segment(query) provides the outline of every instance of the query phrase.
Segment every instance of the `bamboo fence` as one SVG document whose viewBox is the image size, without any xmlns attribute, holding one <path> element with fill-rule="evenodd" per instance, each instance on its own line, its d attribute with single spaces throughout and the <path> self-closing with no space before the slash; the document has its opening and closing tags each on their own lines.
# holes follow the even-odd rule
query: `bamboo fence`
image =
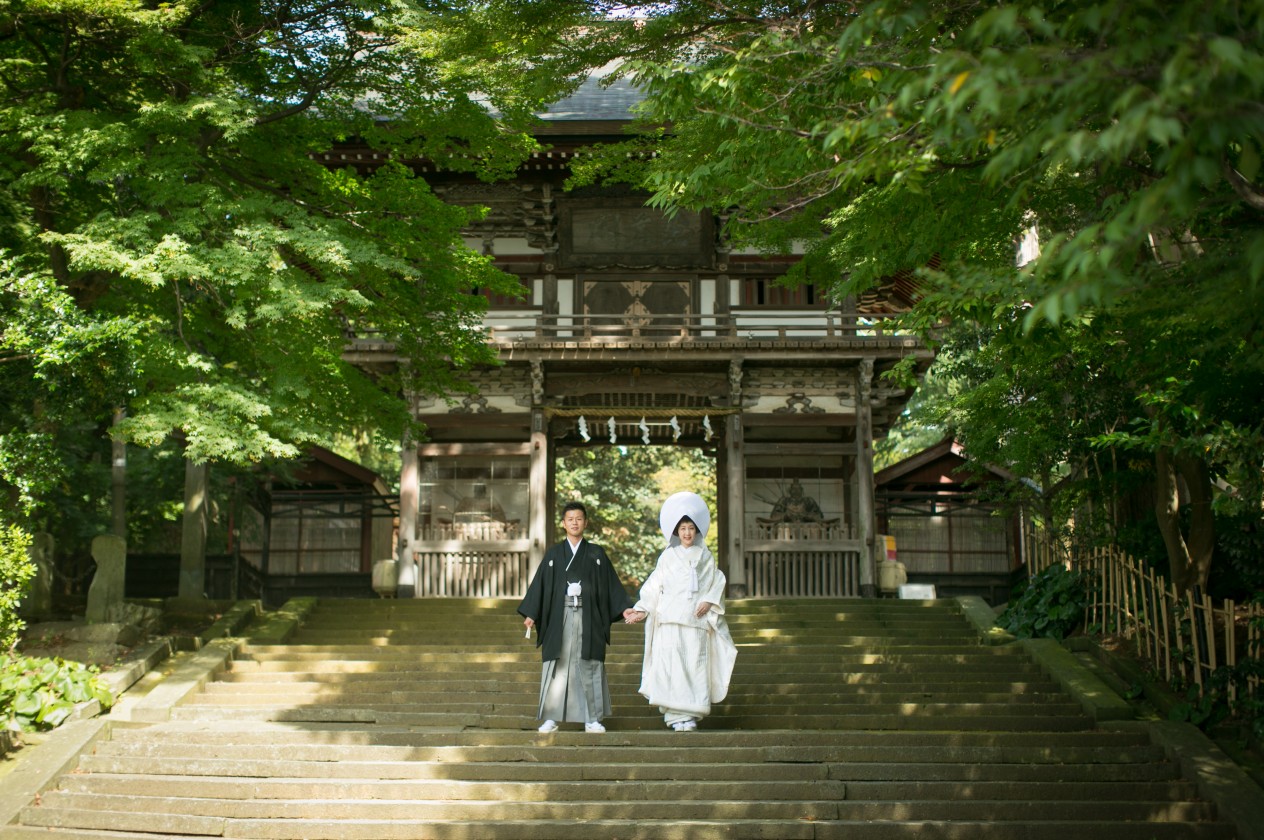
<svg viewBox="0 0 1264 840">
<path fill-rule="evenodd" d="M 1114 547 L 1072 552 L 1043 540 L 1031 539 L 1028 548 L 1029 575 L 1034 576 L 1055 563 L 1089 573 L 1091 583 L 1087 624 L 1101 633 L 1131 639 L 1137 651 L 1172 686 L 1197 686 L 1200 695 L 1207 691 L 1219 666 L 1235 670 L 1239 664 L 1264 661 L 1264 604 L 1237 604 L 1228 598 L 1217 604 L 1197 587 L 1183 594 L 1153 571 Z M 1239 680 L 1229 679 L 1223 688 L 1231 705 L 1247 699 L 1264 701 L 1258 667 Z"/>
</svg>

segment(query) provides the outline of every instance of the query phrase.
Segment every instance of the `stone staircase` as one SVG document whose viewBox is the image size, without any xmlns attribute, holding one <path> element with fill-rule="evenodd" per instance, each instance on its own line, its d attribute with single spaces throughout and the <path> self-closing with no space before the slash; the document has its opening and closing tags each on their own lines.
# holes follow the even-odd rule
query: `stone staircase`
<svg viewBox="0 0 1264 840">
<path fill-rule="evenodd" d="M 1014 647 L 982 647 L 955 603 L 891 601 L 741 601 L 730 604 L 730 623 L 740 651 L 729 699 L 695 733 L 673 733 L 637 694 L 643 629 L 618 624 L 608 662 L 614 709 L 606 735 L 589 735 L 572 723 L 553 735 L 538 735 L 534 718 L 540 663 L 510 602 L 493 600 L 321 601 L 290 645 L 245 644 L 230 669 L 159 724 L 115 730 L 1 834 L 5 838 L 117 837 L 348 838 L 846 838 L 976 838 L 1152 840 L 1235 837 L 1140 725 L 1095 729 L 1080 707 Z"/>
</svg>

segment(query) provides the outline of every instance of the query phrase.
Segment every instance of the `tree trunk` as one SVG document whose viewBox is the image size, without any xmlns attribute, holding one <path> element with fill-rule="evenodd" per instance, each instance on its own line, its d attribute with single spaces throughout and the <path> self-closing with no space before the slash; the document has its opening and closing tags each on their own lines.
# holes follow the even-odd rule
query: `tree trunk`
<svg viewBox="0 0 1264 840">
<path fill-rule="evenodd" d="M 112 502 L 112 520 L 111 533 L 124 539 L 127 539 L 126 473 L 127 450 L 125 441 L 113 437 L 112 442 L 111 490 Z M 115 410 L 113 422 L 115 426 L 122 421 L 127 413 L 120 408 Z"/>
<path fill-rule="evenodd" d="M 1172 581 L 1179 591 L 1184 592 L 1192 585 L 1192 567 L 1189 550 L 1180 527 L 1179 517 L 1180 495 L 1174 455 L 1167 447 L 1161 446 L 1155 452 L 1156 485 L 1155 490 L 1155 511 L 1160 532 L 1166 548 Z"/>
<path fill-rule="evenodd" d="M 1190 520 L 1186 545 L 1190 567 L 1190 585 L 1197 584 L 1205 589 L 1215 550 L 1215 532 L 1212 505 L 1212 485 L 1209 467 L 1204 459 L 1188 455 L 1179 455 L 1175 457 L 1176 465 L 1189 497 Z"/>
</svg>

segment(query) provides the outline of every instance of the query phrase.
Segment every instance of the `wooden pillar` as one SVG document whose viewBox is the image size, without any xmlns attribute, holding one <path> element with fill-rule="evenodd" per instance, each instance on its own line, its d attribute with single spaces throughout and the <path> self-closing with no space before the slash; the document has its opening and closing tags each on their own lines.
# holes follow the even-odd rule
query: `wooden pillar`
<svg viewBox="0 0 1264 840">
<path fill-rule="evenodd" d="M 208 508 L 207 492 L 209 468 L 206 463 L 196 463 L 186 458 L 186 472 L 184 494 L 184 507 L 182 527 L 181 556 L 178 595 L 182 598 L 203 598 L 205 594 L 205 568 Z"/>
<path fill-rule="evenodd" d="M 401 450 L 400 507 L 397 547 L 397 597 L 404 598 L 418 597 L 422 589 L 418 585 L 414 546 L 417 538 L 416 530 L 419 506 L 420 484 L 419 458 L 416 446 L 409 435 L 405 437 Z"/>
<path fill-rule="evenodd" d="M 862 359 L 857 369 L 856 394 L 856 407 L 857 425 L 856 436 L 857 458 L 856 472 L 857 488 L 857 524 L 858 536 L 861 542 L 860 575 L 861 597 L 877 597 L 874 536 L 875 530 L 875 494 L 873 460 L 872 393 L 872 383 L 874 364 L 872 359 Z"/>
<path fill-rule="evenodd" d="M 729 597 L 738 598 L 746 597 L 748 593 L 744 560 L 745 472 L 742 417 L 738 413 L 726 416 L 724 448 L 725 478 L 723 491 L 725 499 L 724 534 L 721 550 L 728 558 L 727 574 Z"/>
<path fill-rule="evenodd" d="M 529 556 L 529 576 L 533 576 L 541 561 L 549 540 L 550 504 L 550 483 L 551 461 L 546 420 L 543 409 L 537 406 L 532 409 L 529 453 L 529 537 L 530 541 Z"/>
<path fill-rule="evenodd" d="M 726 416 L 724 427 L 724 485 L 721 491 L 724 498 L 724 534 L 719 546 L 721 553 L 728 558 L 727 580 L 729 597 L 737 598 L 748 597 L 748 587 L 745 572 L 744 543 L 745 495 L 744 429 L 740 411 L 741 401 L 742 360 L 732 360 L 729 372 L 731 406 L 739 410 Z"/>
</svg>

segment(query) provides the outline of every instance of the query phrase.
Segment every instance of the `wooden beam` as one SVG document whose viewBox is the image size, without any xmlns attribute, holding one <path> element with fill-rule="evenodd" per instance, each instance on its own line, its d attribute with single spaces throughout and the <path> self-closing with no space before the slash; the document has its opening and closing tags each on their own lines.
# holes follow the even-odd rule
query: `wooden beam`
<svg viewBox="0 0 1264 840">
<path fill-rule="evenodd" d="M 417 447 L 418 454 L 424 458 L 449 457 L 500 457 L 527 456 L 530 452 L 530 443 L 493 442 L 491 443 L 433 443 L 423 444 Z"/>
<path fill-rule="evenodd" d="M 852 455 L 855 451 L 855 444 L 851 442 L 797 442 L 771 443 L 746 443 L 744 448 L 746 456 L 773 455 Z"/>
</svg>

